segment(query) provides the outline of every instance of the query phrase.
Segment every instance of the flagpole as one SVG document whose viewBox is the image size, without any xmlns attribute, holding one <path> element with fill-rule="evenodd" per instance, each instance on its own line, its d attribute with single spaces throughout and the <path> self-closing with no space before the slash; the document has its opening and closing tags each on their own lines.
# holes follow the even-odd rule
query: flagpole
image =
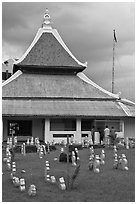
<svg viewBox="0 0 137 204">
<path fill-rule="evenodd" d="M 114 37 L 113 40 L 113 58 L 112 71 L 112 93 L 114 93 L 114 84 L 115 70 L 115 43 L 116 41 L 115 30 L 113 30 Z"/>
</svg>

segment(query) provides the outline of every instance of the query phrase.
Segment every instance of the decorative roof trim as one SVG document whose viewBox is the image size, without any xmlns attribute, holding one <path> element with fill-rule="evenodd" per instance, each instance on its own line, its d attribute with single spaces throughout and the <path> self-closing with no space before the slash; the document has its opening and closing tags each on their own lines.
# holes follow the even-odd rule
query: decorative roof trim
<svg viewBox="0 0 137 204">
<path fill-rule="evenodd" d="M 76 58 L 71 52 L 65 44 L 59 34 L 56 29 L 47 29 L 43 27 L 44 28 L 40 28 L 37 33 L 34 39 L 29 47 L 24 54 L 18 61 L 14 62 L 15 65 L 16 63 L 16 65 L 20 63 L 24 60 L 27 55 L 31 50 L 37 42 L 43 33 L 52 33 L 57 40 L 68 53 L 80 66 L 87 67 L 87 62 L 83 63 L 82 63 L 78 60 Z"/>
<path fill-rule="evenodd" d="M 13 62 L 16 62 L 16 59 L 15 59 L 12 57 L 8 59 L 3 61 L 2 64 L 6 65 L 5 64 L 4 62 L 8 61 L 7 62 L 10 60 L 13 60 Z"/>
<path fill-rule="evenodd" d="M 46 7 L 46 12 L 45 12 L 43 21 L 42 26 L 42 28 L 47 29 L 52 29 L 51 24 L 51 18 L 49 14 L 49 11 Z"/>
<path fill-rule="evenodd" d="M 14 63 L 14 64 L 18 64 L 22 62 L 30 51 L 34 46 L 38 40 L 41 36 L 42 34 L 42 30 L 44 29 L 40 28 L 37 33 L 34 39 L 31 44 L 21 58 L 15 62 Z"/>
<path fill-rule="evenodd" d="M 119 99 L 119 95 L 118 94 L 114 94 L 104 89 L 89 79 L 84 73 L 80 72 L 76 75 L 79 77 L 79 78 L 86 82 L 90 84 L 101 91 L 110 96 L 116 99 Z"/>
<path fill-rule="evenodd" d="M 131 112 L 130 111 L 127 106 L 120 102 L 118 102 L 118 103 L 123 110 L 126 114 L 128 116 L 132 116 Z"/>
<path fill-rule="evenodd" d="M 74 60 L 80 65 L 84 67 L 87 67 L 87 62 L 83 63 L 82 63 L 78 60 L 76 58 L 71 52 L 68 48 L 64 42 L 56 29 L 53 29 L 53 34 L 54 36 L 59 42 L 62 46 Z"/>
<path fill-rule="evenodd" d="M 12 75 L 12 76 L 2 83 L 2 87 L 8 84 L 14 80 L 22 74 L 22 71 L 18 70 L 19 71 L 15 72 L 16 73 Z"/>
<path fill-rule="evenodd" d="M 127 99 L 121 99 L 122 102 L 127 104 L 130 105 L 135 105 L 135 103 L 134 102 Z"/>
</svg>

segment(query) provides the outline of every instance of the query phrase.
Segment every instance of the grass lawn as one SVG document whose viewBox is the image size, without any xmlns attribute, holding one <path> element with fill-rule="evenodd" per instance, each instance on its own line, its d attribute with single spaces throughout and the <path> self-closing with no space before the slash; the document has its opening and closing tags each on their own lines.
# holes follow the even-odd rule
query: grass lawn
<svg viewBox="0 0 137 204">
<path fill-rule="evenodd" d="M 4 162 L 2 166 L 3 171 L 2 180 L 2 201 L 5 202 L 134 202 L 135 200 L 135 149 L 130 149 L 128 150 L 124 149 L 118 150 L 118 155 L 125 153 L 128 159 L 128 163 L 129 171 L 123 171 L 120 169 L 113 169 L 113 149 L 105 149 L 105 156 L 106 154 L 105 165 L 101 165 L 101 170 L 99 174 L 95 174 L 94 172 L 88 170 L 89 149 L 79 150 L 80 157 L 81 163 L 81 167 L 79 175 L 74 184 L 74 189 L 69 191 L 64 191 L 60 190 L 56 184 L 46 183 L 44 180 L 44 176 L 45 160 L 49 160 L 51 170 L 49 175 L 53 175 L 57 178 L 64 176 L 66 179 L 66 164 L 58 161 L 54 161 L 54 157 L 59 158 L 60 151 L 60 147 L 58 146 L 56 151 L 53 151 L 43 157 L 43 159 L 39 159 L 38 153 L 29 153 L 24 156 L 20 154 L 16 154 L 15 159 L 17 167 L 17 176 L 25 178 L 26 184 L 26 191 L 22 192 L 12 184 L 10 177 L 10 171 L 6 170 L 6 165 Z M 37 189 L 37 195 L 34 197 L 28 197 L 28 188 L 30 184 L 35 184 Z M 70 175 L 74 171 L 74 167 L 70 164 Z M 101 148 L 95 150 L 95 154 L 100 154 Z M 21 173 L 21 169 L 25 169 L 26 173 Z M 3 156 L 5 157 L 5 152 Z"/>
</svg>

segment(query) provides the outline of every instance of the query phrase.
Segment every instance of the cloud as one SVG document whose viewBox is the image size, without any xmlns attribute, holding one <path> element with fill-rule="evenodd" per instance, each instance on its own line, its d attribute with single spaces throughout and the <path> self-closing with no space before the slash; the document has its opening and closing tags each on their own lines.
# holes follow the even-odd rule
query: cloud
<svg viewBox="0 0 137 204">
<path fill-rule="evenodd" d="M 115 63 L 115 73 L 114 87 L 115 93 L 121 92 L 122 94 L 120 95 L 124 98 L 129 98 L 129 99 L 134 101 L 135 99 L 135 74 L 134 70 L 135 64 L 135 56 L 133 55 L 126 55 L 128 56 L 123 56 L 120 58 L 116 58 Z M 85 71 L 85 74 L 90 78 L 96 83 L 109 91 L 113 90 L 112 89 L 112 60 L 97 63 L 99 62 L 92 63 Z"/>
<path fill-rule="evenodd" d="M 3 44 L 3 54 L 2 52 L 3 56 L 3 61 L 4 61 L 11 58 L 18 58 L 22 56 L 18 53 L 22 53 L 23 51 L 22 52 L 22 47 L 15 45 L 15 46 L 5 42 Z"/>
</svg>

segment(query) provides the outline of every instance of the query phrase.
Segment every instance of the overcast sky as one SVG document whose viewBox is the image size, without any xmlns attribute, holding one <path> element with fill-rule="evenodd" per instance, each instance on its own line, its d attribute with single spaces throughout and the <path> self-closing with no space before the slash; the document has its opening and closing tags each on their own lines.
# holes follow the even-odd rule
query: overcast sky
<svg viewBox="0 0 137 204">
<path fill-rule="evenodd" d="M 113 29 L 115 29 L 118 42 L 116 43 L 115 58 L 115 85 L 114 89 L 115 93 L 121 92 L 122 98 L 126 98 L 135 101 L 135 12 L 134 3 L 122 2 L 124 3 L 103 2 L 99 3 L 89 2 L 83 3 L 85 2 L 61 2 L 63 3 L 53 2 L 42 3 L 34 2 L 22 2 L 18 3 L 8 2 L 2 2 L 2 53 L 3 61 L 11 58 L 20 58 L 29 46 L 35 36 L 37 31 L 41 26 L 45 9 L 48 8 L 52 19 L 52 27 L 57 29 L 63 40 L 70 50 L 79 61 L 83 62 L 88 61 L 88 68 L 84 71 L 87 76 L 96 83 L 111 92 L 112 74 L 112 58 L 113 36 Z"/>
</svg>

